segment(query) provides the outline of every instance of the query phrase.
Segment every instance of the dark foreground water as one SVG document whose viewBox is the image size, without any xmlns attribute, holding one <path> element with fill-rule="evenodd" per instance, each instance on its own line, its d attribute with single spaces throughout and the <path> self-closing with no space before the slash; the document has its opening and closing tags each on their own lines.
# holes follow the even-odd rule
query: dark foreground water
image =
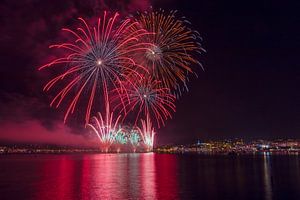
<svg viewBox="0 0 300 200">
<path fill-rule="evenodd" d="M 99 154 L 65 155 L 8 155 L 0 156 L 0 199 L 38 199 L 42 200 L 79 199 L 186 199 L 226 199 L 231 200 L 242 199 L 294 199 L 300 200 L 300 156 L 215 156 L 156 154 Z"/>
</svg>

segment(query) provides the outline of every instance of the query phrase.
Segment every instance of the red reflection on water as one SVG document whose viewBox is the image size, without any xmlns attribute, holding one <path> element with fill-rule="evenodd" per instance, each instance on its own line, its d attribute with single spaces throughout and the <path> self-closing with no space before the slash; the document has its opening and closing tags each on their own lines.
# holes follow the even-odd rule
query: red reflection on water
<svg viewBox="0 0 300 200">
<path fill-rule="evenodd" d="M 42 168 L 40 172 L 40 176 L 41 180 L 39 181 L 36 189 L 37 193 L 36 195 L 37 199 L 71 199 L 73 194 L 74 174 L 74 161 L 67 156 L 58 156 L 54 158 L 50 157 L 43 162 Z"/>
<path fill-rule="evenodd" d="M 39 173 L 39 181 L 36 182 L 36 199 L 110 199 L 178 199 L 178 190 L 176 172 L 176 157 L 167 155 L 158 155 L 151 153 L 146 154 L 106 154 L 84 155 L 48 156 L 50 157 L 41 161 L 41 169 Z"/>
<path fill-rule="evenodd" d="M 93 199 L 123 199 L 126 195 L 124 189 L 124 187 L 126 191 L 126 181 L 124 184 L 124 175 L 123 170 L 124 164 L 122 161 L 121 155 L 113 154 L 102 154 L 98 155 L 94 155 L 91 159 L 91 166 L 90 164 L 91 175 L 89 180 L 91 184 L 90 192 Z"/>
<path fill-rule="evenodd" d="M 156 171 L 155 166 L 155 156 L 153 153 L 150 153 L 146 154 L 142 154 L 140 157 L 140 161 L 141 177 L 140 175 L 141 181 L 141 197 L 144 199 L 156 199 L 156 179 L 155 175 Z"/>
<path fill-rule="evenodd" d="M 177 176 L 176 171 L 177 173 L 177 157 L 173 155 L 169 154 L 157 154 L 155 158 L 155 168 L 157 169 L 155 174 L 156 180 L 156 184 L 157 192 L 156 199 L 162 199 L 166 200 L 171 199 L 179 199 L 178 192 L 179 190 Z"/>
<path fill-rule="evenodd" d="M 81 176 L 80 187 L 80 199 L 85 200 L 91 199 L 90 189 L 91 187 L 91 182 L 89 181 L 91 172 L 90 168 L 91 162 L 91 161 L 88 156 L 83 156 L 82 163 L 82 168 L 81 172 L 79 172 Z"/>
</svg>

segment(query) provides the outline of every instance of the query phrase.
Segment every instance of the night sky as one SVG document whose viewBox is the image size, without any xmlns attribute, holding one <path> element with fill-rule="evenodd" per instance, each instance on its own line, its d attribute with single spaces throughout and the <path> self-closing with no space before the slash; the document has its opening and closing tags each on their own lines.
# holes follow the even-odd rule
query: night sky
<svg viewBox="0 0 300 200">
<path fill-rule="evenodd" d="M 59 41 L 61 37 L 61 27 L 71 27 L 77 23 L 77 17 L 91 18 L 100 15 L 104 9 L 114 11 L 118 10 L 123 14 L 133 13 L 139 10 L 149 10 L 151 5 L 155 8 L 174 9 L 178 10 L 178 16 L 184 16 L 192 23 L 191 27 L 199 32 L 203 39 L 202 46 L 207 50 L 198 58 L 206 70 L 196 69 L 199 78 L 191 78 L 189 85 L 189 93 L 184 94 L 177 103 L 177 111 L 172 119 L 167 121 L 166 126 L 158 131 L 157 140 L 158 144 L 194 142 L 198 139 L 203 140 L 233 138 L 237 137 L 246 139 L 263 138 L 300 138 L 300 97 L 299 93 L 300 79 L 300 67 L 299 63 L 300 47 L 300 24 L 299 3 L 295 2 L 254 0 L 250 1 L 218 1 L 214 0 L 202 1 L 197 0 L 193 1 L 172 0 L 160 1 L 141 1 L 137 0 L 117 1 L 92 0 L 84 1 L 75 0 L 71 1 L 49 0 L 9 0 L 0 2 L 0 46 L 0 56 L 1 60 L 0 75 L 0 141 L 51 142 L 61 144 L 62 140 L 74 143 L 85 143 L 85 134 L 82 127 L 78 126 L 75 118 L 64 126 L 62 122 L 64 109 L 58 109 L 48 108 L 52 96 L 42 92 L 42 86 L 52 77 L 49 72 L 38 72 L 37 68 L 56 55 L 48 49 L 49 44 Z"/>
</svg>

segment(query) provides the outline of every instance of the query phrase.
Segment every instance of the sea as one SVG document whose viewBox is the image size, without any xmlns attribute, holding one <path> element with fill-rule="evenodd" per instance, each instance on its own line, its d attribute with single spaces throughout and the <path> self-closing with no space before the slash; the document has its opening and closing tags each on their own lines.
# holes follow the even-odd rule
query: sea
<svg viewBox="0 0 300 200">
<path fill-rule="evenodd" d="M 182 199 L 217 200 L 221 199 L 230 200 L 242 200 L 246 199 L 253 200 L 259 199 L 266 200 L 280 199 L 285 200 L 300 200 L 300 156 L 296 155 L 215 155 L 181 154 L 137 153 L 129 154 L 26 154 L 0 155 L 0 200 L 30 199 L 37 200 L 70 200 L 109 199 L 124 200 L 128 199 L 137 200 L 173 200 Z"/>
</svg>

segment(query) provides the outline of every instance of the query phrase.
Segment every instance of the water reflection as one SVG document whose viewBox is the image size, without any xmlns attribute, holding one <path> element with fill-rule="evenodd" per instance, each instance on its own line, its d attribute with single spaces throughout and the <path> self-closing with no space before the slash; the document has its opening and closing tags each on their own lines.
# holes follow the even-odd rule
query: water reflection
<svg viewBox="0 0 300 200">
<path fill-rule="evenodd" d="M 155 163 L 156 175 L 155 173 L 157 193 L 156 198 L 159 199 L 179 199 L 178 194 L 179 196 L 180 189 L 179 191 L 178 184 L 179 180 L 177 178 L 177 168 L 178 166 L 177 159 L 178 158 L 173 155 L 169 154 L 163 154 L 159 155 L 155 155 Z"/>
<path fill-rule="evenodd" d="M 112 154 L 90 155 L 82 155 L 82 157 L 74 156 L 63 156 L 58 159 L 50 159 L 43 163 L 37 192 L 36 199 L 126 199 L 176 199 L 177 191 L 176 168 L 175 157 L 167 155 L 165 155 L 163 160 L 156 164 L 155 154 L 150 153 L 148 154 Z"/>
<path fill-rule="evenodd" d="M 36 187 L 37 194 L 36 195 L 36 199 L 67 199 L 71 198 L 70 194 L 72 194 L 72 187 L 74 180 L 74 162 L 70 162 L 69 158 L 66 156 L 61 156 L 60 159 L 48 159 L 42 163 L 40 171 L 40 179 Z"/>
<path fill-rule="evenodd" d="M 300 158 L 296 156 L 271 156 L 267 155 L 261 156 L 212 156 L 157 154 L 149 153 L 147 154 L 105 154 L 83 155 L 50 155 L 28 156 L 21 155 L 2 157 L 0 161 L 0 199 L 33 199 L 42 200 L 78 199 L 153 199 L 251 199 L 300 199 L 300 192 L 299 188 L 300 180 Z"/>
<path fill-rule="evenodd" d="M 271 167 L 271 163 L 270 154 L 265 152 L 263 158 L 263 164 L 264 174 L 263 172 L 264 177 L 264 181 L 265 195 L 265 199 L 268 200 L 272 200 L 272 184 Z"/>
<path fill-rule="evenodd" d="M 148 153 L 150 154 L 145 154 L 142 156 L 140 158 L 141 172 L 142 176 L 140 176 L 141 182 L 141 189 L 142 193 L 141 197 L 143 197 L 146 199 L 155 199 L 156 195 L 156 187 L 155 182 L 156 184 L 156 180 L 155 173 L 156 175 L 155 163 L 154 154 L 152 153 Z"/>
</svg>

